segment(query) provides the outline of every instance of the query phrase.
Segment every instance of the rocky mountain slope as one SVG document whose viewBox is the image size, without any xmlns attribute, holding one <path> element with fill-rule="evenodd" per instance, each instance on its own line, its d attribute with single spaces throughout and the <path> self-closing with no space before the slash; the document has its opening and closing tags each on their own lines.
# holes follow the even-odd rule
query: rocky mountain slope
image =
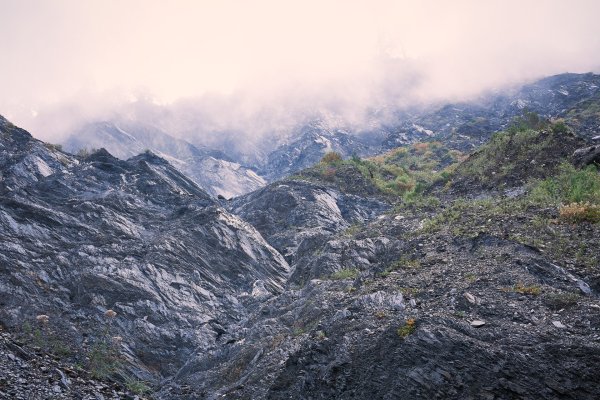
<svg viewBox="0 0 600 400">
<path fill-rule="evenodd" d="M 36 315 L 49 316 L 48 340 L 56 341 L 86 367 L 96 368 L 88 363 L 98 346 L 103 346 L 110 322 L 110 337 L 120 337 L 117 346 L 125 374 L 152 380 L 175 373 L 193 350 L 211 347 L 232 322 L 244 316 L 245 301 L 253 302 L 254 296 L 268 296 L 281 291 L 290 272 L 288 264 L 251 225 L 226 211 L 206 193 L 161 158 L 148 152 L 122 162 L 102 149 L 80 160 L 35 140 L 27 133 L 2 120 L 0 160 L 4 177 L 0 184 L 0 319 L 4 325 L 18 332 L 24 332 L 25 326 L 38 326 Z M 112 323 L 103 316 L 109 308 L 119 315 Z"/>
<path fill-rule="evenodd" d="M 67 139 L 64 145 L 64 149 L 75 154 L 82 150 L 104 148 L 116 157 L 123 160 L 128 159 L 148 150 L 168 160 L 170 164 L 190 178 L 203 189 L 213 196 L 221 195 L 227 198 L 240 195 L 257 189 L 265 185 L 266 181 L 252 170 L 234 162 L 221 152 L 195 146 L 183 140 L 175 138 L 153 127 L 138 123 L 122 122 L 100 122 L 87 125 Z"/>
<path fill-rule="evenodd" d="M 368 159 L 329 153 L 314 165 L 256 191 L 228 201 L 215 200 L 160 157 L 149 152 L 122 161 L 102 150 L 77 158 L 36 140 L 4 119 L 0 120 L 0 239 L 0 322 L 10 334 L 5 343 L 21 343 L 77 368 L 92 379 L 158 399 L 270 399 L 459 398 L 592 399 L 600 397 L 595 371 L 600 360 L 600 259 L 597 253 L 600 234 L 600 175 L 595 157 L 597 145 L 589 131 L 580 136 L 562 121 L 527 113 L 506 123 L 506 128 L 468 155 L 455 133 L 437 136 L 423 133 L 425 141 L 408 144 Z M 0 353 L 20 366 L 23 356 L 9 344 Z M 56 398 L 72 398 L 81 387 L 57 384 L 62 391 Z M 0 393 L 8 392 L 3 382 L 19 382 L 16 366 L 0 384 Z M 42 398 L 38 390 L 23 393 L 23 397 Z M 562 111 L 565 117 L 579 106 Z"/>
<path fill-rule="evenodd" d="M 410 142 L 413 131 L 426 132 L 438 140 L 442 140 L 456 148 L 463 150 L 472 150 L 488 140 L 493 133 L 505 128 L 517 117 L 528 111 L 535 113 L 545 118 L 566 118 L 568 123 L 578 130 L 580 135 L 590 137 L 594 136 L 593 121 L 592 126 L 583 129 L 577 117 L 580 108 L 587 110 L 587 105 L 596 104 L 600 91 L 600 75 L 589 73 L 587 74 L 562 74 L 545 78 L 521 87 L 486 94 L 473 101 L 449 104 L 415 113 L 404 124 L 400 124 L 384 141 L 384 147 L 390 148 Z"/>
<path fill-rule="evenodd" d="M 462 191 L 464 171 L 459 164 L 438 194 L 435 184 L 418 199 L 405 200 L 352 230 L 340 226 L 337 232 L 319 236 L 317 240 L 304 240 L 297 250 L 304 255 L 290 258 L 294 274 L 286 291 L 262 303 L 237 331 L 244 332 L 224 352 L 196 353 L 191 361 L 160 394 L 160 398 L 257 398 L 278 399 L 339 398 L 343 399 L 380 398 L 596 398 L 599 394 L 595 379 L 595 366 L 600 360 L 600 278 L 596 252 L 600 217 L 573 223 L 562 203 L 585 200 L 600 205 L 600 176 L 597 170 L 546 169 L 546 173 L 517 180 L 506 174 L 504 188 L 521 189 L 508 195 L 483 191 L 485 198 L 471 199 L 473 194 Z M 233 208 L 264 225 L 265 235 L 276 246 L 297 228 L 294 224 L 264 224 L 264 216 L 251 209 L 259 197 L 263 204 L 279 204 L 287 196 L 294 199 L 301 187 L 313 190 L 315 183 L 291 180 L 236 200 Z M 523 145 L 535 149 L 544 141 L 543 163 L 569 162 L 560 152 L 561 142 L 571 140 L 571 134 L 555 128 L 554 133 L 563 140 L 545 141 L 546 131 L 527 131 L 530 137 L 541 137 Z M 364 176 L 357 169 L 343 168 L 344 162 L 337 162 L 336 179 L 324 175 L 321 184 L 331 190 L 354 176 L 359 187 Z M 583 192 L 574 184 L 585 180 L 587 189 Z M 508 150 L 511 145 L 507 139 L 501 148 Z M 321 227 L 334 231 L 326 220 Z M 483 152 L 468 159 L 473 163 Z M 565 184 L 555 193 L 553 186 Z M 558 203 L 553 195 L 563 196 Z M 395 160 L 391 154 L 385 162 Z M 280 222 L 290 218 L 273 218 Z"/>
</svg>

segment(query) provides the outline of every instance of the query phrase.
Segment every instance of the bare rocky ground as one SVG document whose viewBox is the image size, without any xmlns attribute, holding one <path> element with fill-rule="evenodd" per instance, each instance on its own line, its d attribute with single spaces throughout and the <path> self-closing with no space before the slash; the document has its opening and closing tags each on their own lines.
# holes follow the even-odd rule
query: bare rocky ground
<svg viewBox="0 0 600 400">
<path fill-rule="evenodd" d="M 475 213 L 477 218 L 465 211 L 460 220 L 434 231 L 422 229 L 422 216 L 406 213 L 386 214 L 354 237 L 334 238 L 316 250 L 316 261 L 321 267 L 304 286 L 289 291 L 262 304 L 224 351 L 214 354 L 198 354 L 195 360 L 180 372 L 177 381 L 206 388 L 181 397 L 298 399 L 327 398 L 355 399 L 364 398 L 554 398 L 593 399 L 599 396 L 596 380 L 596 367 L 600 361 L 600 301 L 598 297 L 597 260 L 585 261 L 568 251 L 557 253 L 552 240 L 538 234 L 529 221 L 537 212 L 491 221 L 484 212 Z M 559 223 L 552 225 L 559 241 L 584 243 L 592 258 L 598 243 L 598 225 L 567 225 Z M 352 276 L 338 279 L 335 273 L 350 248 L 356 253 L 346 258 L 346 268 L 356 268 Z M 166 398 L 176 396 L 177 390 L 169 388 L 161 395 Z M 537 245 L 525 243 L 528 236 L 539 238 Z M 464 232 L 452 231 L 459 226 L 465 228 Z"/>
<path fill-rule="evenodd" d="M 469 164 L 480 164 L 486 152 L 479 152 L 467 160 L 444 188 L 434 186 L 429 194 L 438 197 L 438 203 L 400 204 L 374 215 L 366 223 L 343 226 L 321 225 L 320 235 L 315 235 L 314 219 L 298 219 L 298 209 L 306 218 L 312 199 L 305 190 L 317 186 L 326 191 L 349 185 L 355 175 L 362 196 L 383 202 L 386 196 L 377 196 L 351 168 L 337 168 L 335 179 L 291 180 L 262 189 L 260 193 L 235 200 L 233 207 L 246 219 L 267 217 L 297 223 L 273 229 L 273 224 L 256 225 L 266 239 L 287 250 L 293 273 L 284 292 L 257 304 L 248 318 L 225 337 L 218 351 L 197 353 L 159 393 L 160 398 L 303 399 L 383 399 L 424 398 L 497 399 L 594 399 L 600 396 L 595 372 L 600 358 L 600 322 L 599 225 L 589 222 L 572 223 L 561 218 L 558 205 L 532 201 L 533 178 L 543 179 L 558 172 L 560 163 L 567 162 L 575 148 L 557 148 L 578 141 L 568 132 L 550 133 L 544 130 L 511 137 L 522 141 L 523 153 L 537 147 L 536 162 L 553 167 L 531 168 L 531 157 L 513 158 L 487 180 L 486 176 L 472 176 Z M 495 154 L 502 159 L 507 148 L 496 147 Z M 278 213 L 268 210 L 268 204 L 279 204 Z M 323 218 L 322 207 L 314 211 Z M 286 246 L 291 236 L 295 246 Z"/>
<path fill-rule="evenodd" d="M 64 362 L 38 347 L 31 347 L 20 341 L 11 334 L 0 328 L 0 390 L 0 399 L 38 400 L 45 399 L 75 399 L 79 400 L 120 399 L 141 400 L 145 398 L 132 393 L 123 386 L 107 380 L 96 380 L 83 370 L 75 368 L 72 364 Z"/>
</svg>

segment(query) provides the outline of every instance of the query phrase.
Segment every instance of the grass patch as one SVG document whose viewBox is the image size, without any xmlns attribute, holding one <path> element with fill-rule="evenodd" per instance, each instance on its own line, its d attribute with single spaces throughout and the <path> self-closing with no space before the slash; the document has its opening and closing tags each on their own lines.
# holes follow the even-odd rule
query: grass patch
<svg viewBox="0 0 600 400">
<path fill-rule="evenodd" d="M 403 269 L 410 269 L 419 268 L 421 265 L 419 260 L 413 259 L 401 258 L 388 266 L 380 275 L 384 277 L 388 276 L 391 272 Z"/>
<path fill-rule="evenodd" d="M 487 188 L 495 190 L 504 187 L 516 187 L 524 184 L 531 178 L 544 178 L 555 173 L 557 159 L 566 159 L 581 143 L 568 129 L 562 121 L 556 121 L 552 122 L 540 119 L 534 115 L 527 114 L 515 121 L 506 131 L 498 132 L 492 136 L 488 143 L 482 146 L 476 151 L 463 163 L 457 167 L 452 178 L 452 186 L 467 190 L 475 184 Z"/>
<path fill-rule="evenodd" d="M 536 285 L 525 285 L 522 283 L 517 283 L 512 289 L 513 292 L 521 294 L 537 296 L 541 293 L 541 287 Z"/>
<path fill-rule="evenodd" d="M 359 272 L 358 269 L 344 269 L 340 270 L 335 272 L 336 273 L 331 274 L 329 278 L 333 280 L 353 279 L 357 277 Z"/>
<path fill-rule="evenodd" d="M 560 218 L 565 221 L 572 223 L 588 222 L 595 223 L 600 222 L 600 174 L 596 166 L 590 165 L 580 171 L 570 164 L 564 162 L 559 168 L 558 173 L 554 176 L 535 183 L 528 197 L 529 201 L 534 204 L 544 206 L 558 207 Z"/>
<path fill-rule="evenodd" d="M 572 203 L 561 206 L 559 209 L 560 218 L 568 222 L 577 223 L 585 222 L 596 223 L 600 222 L 600 205 L 591 204 L 588 202 L 582 202 L 580 203 Z"/>
<path fill-rule="evenodd" d="M 554 176 L 538 182 L 534 186 L 529 196 L 529 200 L 535 203 L 545 205 L 555 205 L 575 203 L 588 203 L 596 205 L 600 205 L 600 175 L 596 166 L 590 165 L 583 169 L 579 170 L 568 163 L 562 163 L 558 170 L 558 173 Z"/>
<path fill-rule="evenodd" d="M 401 287 L 399 289 L 402 294 L 407 297 L 414 297 L 420 293 L 420 289 L 412 287 Z"/>
</svg>

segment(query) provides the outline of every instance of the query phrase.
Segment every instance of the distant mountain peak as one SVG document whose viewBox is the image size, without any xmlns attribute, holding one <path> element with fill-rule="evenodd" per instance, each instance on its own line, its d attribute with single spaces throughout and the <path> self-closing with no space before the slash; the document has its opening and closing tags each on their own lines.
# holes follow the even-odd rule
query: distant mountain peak
<svg viewBox="0 0 600 400">
<path fill-rule="evenodd" d="M 167 162 L 186 175 L 207 192 L 214 196 L 221 195 L 227 197 L 234 197 L 257 189 L 267 184 L 264 179 L 251 170 L 227 159 L 218 158 L 223 155 L 218 152 L 196 146 L 184 140 L 173 137 L 157 128 L 140 123 L 129 121 L 98 121 L 86 125 L 69 137 L 64 145 L 68 151 L 76 152 L 82 149 L 105 147 L 112 155 L 123 160 L 129 159 L 144 160 L 150 163 L 163 163 Z"/>
</svg>

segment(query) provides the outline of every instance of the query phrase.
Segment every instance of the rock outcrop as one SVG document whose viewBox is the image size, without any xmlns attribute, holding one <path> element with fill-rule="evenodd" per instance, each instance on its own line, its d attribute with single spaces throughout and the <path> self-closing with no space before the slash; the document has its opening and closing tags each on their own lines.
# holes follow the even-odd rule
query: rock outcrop
<svg viewBox="0 0 600 400">
<path fill-rule="evenodd" d="M 102 149 L 80 161 L 54 148 L 49 148 L 23 131 L 3 121 L 0 137 L 2 172 L 0 212 L 0 322 L 17 331 L 39 314 L 48 315 L 66 342 L 80 349 L 93 340 L 103 331 L 105 310 L 114 309 L 118 315 L 112 326 L 112 334 L 122 337 L 121 348 L 141 375 L 149 379 L 174 374 L 193 350 L 212 347 L 230 325 L 245 315 L 245 299 L 253 300 L 252 288 L 260 280 L 270 295 L 281 292 L 290 272 L 288 264 L 251 225 L 223 209 L 207 194 L 163 159 L 149 152 L 123 162 Z"/>
</svg>

